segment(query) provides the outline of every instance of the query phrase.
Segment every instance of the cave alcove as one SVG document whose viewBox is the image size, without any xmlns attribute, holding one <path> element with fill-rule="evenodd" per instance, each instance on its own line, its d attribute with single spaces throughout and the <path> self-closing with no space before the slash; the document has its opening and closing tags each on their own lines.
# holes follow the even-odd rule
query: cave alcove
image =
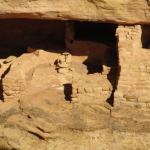
<svg viewBox="0 0 150 150">
<path fill-rule="evenodd" d="M 85 64 L 87 66 L 88 72 L 89 74 L 96 73 L 101 73 L 103 70 L 102 65 L 111 66 L 117 65 L 118 62 L 117 57 L 117 40 L 115 35 L 117 26 L 116 24 L 109 23 L 105 23 L 87 22 L 75 22 L 74 25 L 74 40 L 77 41 L 81 41 L 76 44 L 84 44 L 80 46 L 77 45 L 76 48 L 81 47 L 81 49 L 73 50 L 73 54 L 78 55 L 86 55 L 88 56 L 86 60 L 82 63 Z"/>
<path fill-rule="evenodd" d="M 56 50 L 64 49 L 65 47 L 65 22 L 61 21 L 51 20 L 43 20 L 25 19 L 1 19 L 0 22 L 0 54 L 1 58 L 6 58 L 11 55 L 18 56 L 26 52 L 27 48 L 27 47 L 31 47 L 39 49 L 43 49 Z"/>
</svg>

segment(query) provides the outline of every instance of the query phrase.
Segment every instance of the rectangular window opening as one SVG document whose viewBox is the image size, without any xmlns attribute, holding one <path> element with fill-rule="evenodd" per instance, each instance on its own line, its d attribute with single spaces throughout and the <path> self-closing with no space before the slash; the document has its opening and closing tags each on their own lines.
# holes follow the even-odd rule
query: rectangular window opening
<svg viewBox="0 0 150 150">
<path fill-rule="evenodd" d="M 148 25 L 143 25 L 142 28 L 142 39 L 141 37 L 142 43 L 142 47 L 146 49 L 150 49 L 150 26 Z"/>
</svg>

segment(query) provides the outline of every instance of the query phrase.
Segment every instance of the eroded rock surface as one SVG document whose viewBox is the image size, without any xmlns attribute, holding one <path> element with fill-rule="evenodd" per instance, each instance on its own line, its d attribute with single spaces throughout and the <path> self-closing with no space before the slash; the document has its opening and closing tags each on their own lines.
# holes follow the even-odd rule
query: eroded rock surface
<svg viewBox="0 0 150 150">
<path fill-rule="evenodd" d="M 18 2 L 19 1 L 13 0 L 15 1 L 7 0 L 1 0 L 0 3 L 0 8 L 1 12 L 0 14 L 0 18 L 23 18 L 48 19 L 77 20 L 81 20 L 102 21 L 107 21 L 114 22 L 131 24 L 136 23 L 150 23 L 150 9 L 148 5 L 149 4 L 149 0 L 138 0 L 134 1 L 130 0 L 80 0 L 70 0 L 66 2 L 66 0 L 53 1 L 45 0 L 22 0 Z"/>
<path fill-rule="evenodd" d="M 4 95 L 4 102 L 1 102 L 0 107 L 0 149 L 5 150 L 9 149 L 24 150 L 43 150 L 73 149 L 71 150 L 80 149 L 90 150 L 91 148 L 97 150 L 108 149 L 136 149 L 146 150 L 149 146 L 150 132 L 150 122 L 149 109 L 144 107 L 138 107 L 139 102 L 131 101 L 131 103 L 135 102 L 135 106 L 130 105 L 123 105 L 128 99 L 123 102 L 121 98 L 115 97 L 115 108 L 106 102 L 113 92 L 113 86 L 111 82 L 107 77 L 110 72 L 110 68 L 106 66 L 103 66 L 103 72 L 99 73 L 88 74 L 87 67 L 82 63 L 86 58 L 84 57 L 72 56 L 72 59 L 69 58 L 69 64 L 70 72 L 61 73 L 57 71 L 57 66 L 54 61 L 61 59 L 63 54 L 55 54 L 41 50 L 37 50 L 31 53 L 27 53 L 17 58 L 11 57 L 3 61 L 2 66 L 4 66 L 8 63 L 6 70 L 9 69 L 2 78 L 2 84 Z M 118 85 L 117 93 L 121 93 L 120 83 L 122 78 L 122 74 L 120 74 L 119 87 Z M 65 89 L 67 85 L 71 85 L 69 89 Z M 64 90 L 72 90 L 72 92 L 66 91 Z M 133 95 L 133 91 L 129 93 Z M 72 55 L 68 53 L 64 53 L 67 54 Z"/>
<path fill-rule="evenodd" d="M 113 0 L 67 0 L 50 1 L 48 0 L 22 0 L 20 1 L 0 0 L 0 18 L 6 18 L 0 22 L 0 116 L 0 150 L 86 150 L 143 150 L 148 150 L 150 146 L 150 64 L 149 60 L 150 56 L 150 18 L 150 8 L 148 0 L 127 1 Z M 36 19 L 58 19 L 57 21 L 43 20 L 33 20 Z M 71 20 L 69 21 L 59 21 L 61 20 Z M 14 18 L 21 18 L 23 19 L 12 19 Z"/>
</svg>

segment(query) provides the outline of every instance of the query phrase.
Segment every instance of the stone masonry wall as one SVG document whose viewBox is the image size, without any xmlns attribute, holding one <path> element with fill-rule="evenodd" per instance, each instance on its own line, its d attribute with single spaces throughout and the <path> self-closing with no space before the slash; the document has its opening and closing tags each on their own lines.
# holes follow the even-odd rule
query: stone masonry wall
<svg viewBox="0 0 150 150">
<path fill-rule="evenodd" d="M 118 38 L 119 61 L 120 71 L 119 75 L 119 79 L 117 89 L 115 93 L 115 106 L 126 106 L 135 107 L 146 108 L 150 108 L 150 92 L 149 94 L 150 88 L 150 60 L 149 62 L 150 54 L 150 49 L 143 49 L 142 46 L 141 37 L 142 33 L 142 29 L 140 25 L 136 25 L 134 26 L 119 26 L 116 32 L 116 34 Z"/>
</svg>

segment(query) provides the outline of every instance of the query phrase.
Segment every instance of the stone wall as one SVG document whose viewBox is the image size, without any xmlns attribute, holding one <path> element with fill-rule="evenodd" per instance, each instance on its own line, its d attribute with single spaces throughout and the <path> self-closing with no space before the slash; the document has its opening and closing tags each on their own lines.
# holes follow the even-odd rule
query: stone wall
<svg viewBox="0 0 150 150">
<path fill-rule="evenodd" d="M 89 103 L 103 105 L 111 95 L 113 88 L 110 82 L 107 78 L 108 73 L 109 75 L 110 68 L 106 66 L 102 66 L 105 67 L 105 68 L 101 74 L 98 73 L 96 74 L 85 75 L 73 74 L 72 91 L 72 101 L 75 102 L 83 103 L 87 104 Z"/>
<path fill-rule="evenodd" d="M 115 93 L 115 106 L 120 106 L 124 107 L 125 106 L 145 108 L 150 108 L 150 98 L 149 100 L 150 94 L 149 95 L 150 87 L 150 64 L 149 60 L 150 56 L 150 49 L 143 49 L 142 46 L 141 37 L 142 33 L 142 29 L 140 25 L 136 25 L 134 26 L 119 26 L 116 33 L 118 38 L 118 42 L 119 60 L 120 70 L 119 75 L 119 79 L 117 87 L 117 91 Z"/>
</svg>

